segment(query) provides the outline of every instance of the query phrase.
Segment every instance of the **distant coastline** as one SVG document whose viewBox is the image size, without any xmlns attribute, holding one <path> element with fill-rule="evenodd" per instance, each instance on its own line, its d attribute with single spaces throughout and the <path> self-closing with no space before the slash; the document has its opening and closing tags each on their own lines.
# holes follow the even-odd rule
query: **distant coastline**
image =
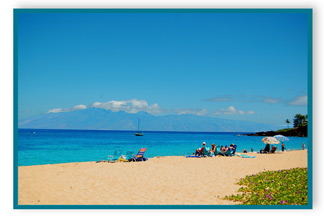
<svg viewBox="0 0 324 216">
<path fill-rule="evenodd" d="M 245 134 L 242 135 L 251 136 L 270 136 L 281 135 L 293 137 L 307 137 L 307 125 L 303 126 L 290 129 L 283 129 L 275 131 L 269 131 L 263 132 L 265 131 L 260 132 Z"/>
</svg>

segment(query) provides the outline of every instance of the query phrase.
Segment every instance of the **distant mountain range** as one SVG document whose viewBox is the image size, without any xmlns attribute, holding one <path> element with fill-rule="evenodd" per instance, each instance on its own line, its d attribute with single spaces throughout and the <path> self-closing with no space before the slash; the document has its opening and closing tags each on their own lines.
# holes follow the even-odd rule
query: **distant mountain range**
<svg viewBox="0 0 324 216">
<path fill-rule="evenodd" d="M 18 121 L 18 128 L 45 129 L 77 129 L 100 130 L 137 130 L 138 119 L 140 119 L 140 130 L 145 131 L 185 131 L 208 132 L 253 132 L 271 130 L 275 129 L 273 125 L 262 124 L 253 122 L 232 120 L 203 116 L 191 115 L 187 114 L 183 115 L 177 115 L 155 116 L 145 112 L 139 112 L 135 114 L 127 113 L 123 111 L 115 112 L 108 110 L 97 108 L 90 108 L 71 112 L 50 113 L 24 119 Z"/>
</svg>

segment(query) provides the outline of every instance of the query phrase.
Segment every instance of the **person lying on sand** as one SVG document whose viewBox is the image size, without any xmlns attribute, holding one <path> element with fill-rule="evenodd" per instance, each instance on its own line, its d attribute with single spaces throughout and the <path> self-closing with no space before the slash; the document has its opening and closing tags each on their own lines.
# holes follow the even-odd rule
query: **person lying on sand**
<svg viewBox="0 0 324 216">
<path fill-rule="evenodd" d="M 202 145 L 204 146 L 201 148 L 196 149 L 195 156 L 199 155 L 197 156 L 199 156 L 203 154 L 204 149 L 206 145 L 206 144 L 204 141 Z"/>
</svg>

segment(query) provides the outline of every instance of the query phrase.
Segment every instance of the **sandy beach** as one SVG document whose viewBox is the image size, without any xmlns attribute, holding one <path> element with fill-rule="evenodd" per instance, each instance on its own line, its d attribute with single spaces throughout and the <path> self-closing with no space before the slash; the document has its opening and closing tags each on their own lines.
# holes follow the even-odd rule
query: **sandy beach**
<svg viewBox="0 0 324 216">
<path fill-rule="evenodd" d="M 124 162 L 112 163 L 102 162 L 98 163 L 94 162 L 71 163 L 47 165 L 27 166 L 19 166 L 18 171 L 18 205 L 25 205 L 174 205 L 217 205 L 236 204 L 230 201 L 220 199 L 227 195 L 236 194 L 240 186 L 235 184 L 240 178 L 266 170 L 274 170 L 294 168 L 299 167 L 303 168 L 307 167 L 307 151 L 278 152 L 273 154 L 262 154 L 250 153 L 246 155 L 255 155 L 257 158 L 225 157 L 201 158 L 188 158 L 177 156 L 149 158 L 147 162 Z"/>
</svg>

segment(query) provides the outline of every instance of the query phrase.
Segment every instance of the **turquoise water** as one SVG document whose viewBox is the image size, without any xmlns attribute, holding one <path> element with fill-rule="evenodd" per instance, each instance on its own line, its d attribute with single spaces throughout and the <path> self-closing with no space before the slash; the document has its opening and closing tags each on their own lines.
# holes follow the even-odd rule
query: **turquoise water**
<svg viewBox="0 0 324 216">
<path fill-rule="evenodd" d="M 50 164 L 73 162 L 83 162 L 90 161 L 107 160 L 107 156 L 112 154 L 114 150 L 121 149 L 125 154 L 127 150 L 132 150 L 136 152 L 142 147 L 147 148 L 145 157 L 166 156 L 181 156 L 190 155 L 198 148 L 202 146 L 202 142 L 206 142 L 210 148 L 212 142 L 218 145 L 229 145 L 232 143 L 237 144 L 239 153 L 244 149 L 250 150 L 252 146 L 255 152 L 265 147 L 265 144 L 261 141 L 263 137 L 247 136 L 237 136 L 240 132 L 230 133 L 215 132 L 213 133 L 208 132 L 204 133 L 200 132 L 144 132 L 145 136 L 139 137 L 135 136 L 133 131 L 107 131 L 85 130 L 58 130 L 24 129 L 18 129 L 18 166 Z M 305 143 L 307 149 L 307 138 L 301 137 L 289 137 L 289 141 L 285 143 L 287 150 L 295 150 L 302 149 L 302 143 Z"/>
</svg>

